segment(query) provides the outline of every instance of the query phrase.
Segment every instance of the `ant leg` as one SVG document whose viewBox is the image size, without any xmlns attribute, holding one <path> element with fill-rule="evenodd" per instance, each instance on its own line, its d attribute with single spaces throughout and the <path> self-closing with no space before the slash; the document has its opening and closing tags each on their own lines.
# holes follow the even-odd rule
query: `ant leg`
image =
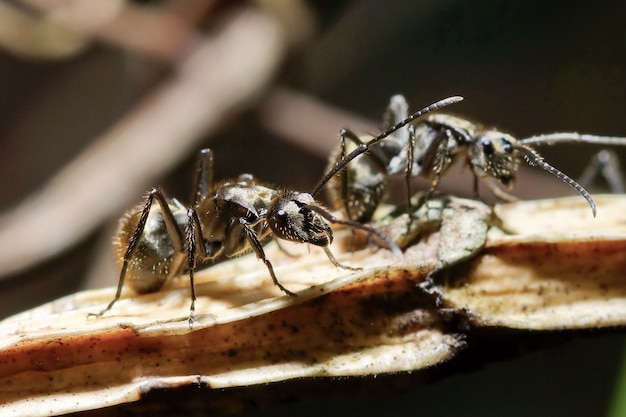
<svg viewBox="0 0 626 417">
<path fill-rule="evenodd" d="M 374 211 L 380 202 L 385 188 L 385 176 L 387 172 L 387 158 L 380 147 L 376 146 L 368 149 L 364 154 L 358 157 L 367 158 L 356 161 L 353 170 L 341 170 L 340 175 L 340 200 L 347 218 L 354 221 L 365 222 L 370 221 Z M 339 163 L 346 157 L 347 150 L 346 139 L 350 140 L 356 147 L 364 146 L 364 142 L 353 132 L 343 128 L 340 132 L 341 149 Z M 355 187 L 349 181 L 363 181 L 363 183 Z M 365 176 L 369 179 L 364 181 Z"/>
<path fill-rule="evenodd" d="M 277 278 L 274 271 L 273 267 L 271 263 L 265 254 L 262 246 L 257 236 L 255 231 L 248 225 L 244 219 L 239 219 L 241 226 L 242 226 L 251 245 L 258 258 L 265 264 L 269 272 L 273 282 L 279 289 L 285 293 L 290 296 L 298 296 L 289 290 L 280 283 Z"/>
<path fill-rule="evenodd" d="M 500 188 L 498 184 L 490 178 L 489 178 L 484 181 L 485 186 L 486 185 L 496 198 L 502 201 L 510 203 L 519 201 L 519 198 L 507 192 Z M 474 180 L 473 183 L 473 190 L 474 198 L 493 208 L 495 204 L 484 200 L 480 194 L 479 185 L 480 180 L 479 176 L 475 173 L 473 173 Z"/>
<path fill-rule="evenodd" d="M 519 201 L 519 198 L 503 190 L 494 182 L 486 181 L 485 183 L 492 193 L 499 199 L 506 202 L 514 202 Z"/>
<path fill-rule="evenodd" d="M 340 268 L 353 271 L 358 271 L 363 269 L 358 267 L 353 267 L 339 263 L 336 259 L 335 257 L 327 246 L 324 246 L 323 248 L 327 256 L 333 265 Z"/>
<path fill-rule="evenodd" d="M 415 149 L 415 135 L 412 133 L 409 134 L 408 147 L 407 164 L 405 168 L 405 186 L 407 194 L 407 210 L 409 214 L 409 222 L 408 227 L 409 229 L 414 218 L 414 213 L 411 200 L 412 193 L 411 188 L 411 180 L 413 169 L 413 165 Z M 423 204 L 425 200 L 418 202 L 418 208 Z"/>
<path fill-rule="evenodd" d="M 213 184 L 214 163 L 213 150 L 206 148 L 201 150 L 198 158 L 195 175 L 191 201 L 194 207 L 202 200 L 206 198 L 211 189 Z"/>
<path fill-rule="evenodd" d="M 448 151 L 448 145 L 451 140 L 453 140 L 453 134 L 449 129 L 445 128 L 443 130 L 444 137 L 441 139 L 435 139 L 432 145 L 428 148 L 424 154 L 424 158 L 423 167 L 430 167 L 434 173 L 429 190 L 420 197 L 416 209 L 418 209 L 427 201 L 431 198 L 440 182 L 446 159 Z"/>
<path fill-rule="evenodd" d="M 196 242 L 202 242 L 201 225 L 197 213 L 194 208 L 190 208 L 187 213 L 188 222 L 186 231 L 187 253 L 187 258 L 190 283 L 191 300 L 189 319 L 189 327 L 193 327 L 196 297 L 194 272 L 196 268 L 196 256 L 207 256 L 197 248 Z"/>
<path fill-rule="evenodd" d="M 289 257 L 294 258 L 298 257 L 298 255 L 292 253 L 283 247 L 279 240 L 277 238 L 275 241 L 277 246 L 280 251 Z"/>
<path fill-rule="evenodd" d="M 547 163 L 538 153 L 528 146 L 520 145 L 514 145 L 513 149 L 523 154 L 528 164 L 532 166 L 537 166 L 545 170 L 570 186 L 576 190 L 582 197 L 586 199 L 592 211 L 593 217 L 596 217 L 597 207 L 595 202 L 587 190 L 585 189 L 575 181 L 559 170 Z"/>
<path fill-rule="evenodd" d="M 478 175 L 473 171 L 475 170 L 471 170 L 471 165 L 470 167 L 468 162 L 468 165 L 470 169 L 473 174 L 473 193 L 475 198 L 480 201 L 483 201 L 480 195 L 479 184 L 480 179 L 479 179 Z M 493 188 L 492 191 L 493 193 Z"/>
<path fill-rule="evenodd" d="M 349 193 L 348 174 L 348 170 L 342 170 L 340 175 L 341 183 L 341 198 L 347 218 L 354 219 L 358 213 L 354 214 L 352 212 L 352 207 L 349 202 L 350 197 Z M 340 129 L 341 159 L 345 158 L 347 150 L 346 147 L 346 138 L 352 142 L 357 146 L 363 145 L 363 143 L 355 133 L 348 129 Z"/>
<path fill-rule="evenodd" d="M 120 299 L 129 263 L 137 247 L 139 240 L 143 233 L 154 198 L 159 204 L 168 235 L 176 252 L 181 254 L 184 250 L 182 233 L 167 202 L 167 199 L 159 189 L 153 188 L 146 196 L 144 205 L 136 228 L 129 240 L 129 244 L 127 249 L 123 258 L 123 263 L 118 282 L 116 293 L 113 300 L 107 306 L 107 307 L 98 313 L 89 313 L 88 316 L 100 317 L 112 308 L 115 303 Z"/>
<path fill-rule="evenodd" d="M 347 170 L 342 170 L 340 175 L 341 185 L 341 197 L 345 212 L 348 218 L 353 218 L 348 201 L 348 177 Z M 340 129 L 340 140 L 341 152 L 340 156 L 342 160 L 346 155 L 346 137 L 355 143 L 357 146 L 362 143 L 358 137 L 355 133 L 347 129 Z"/>
<path fill-rule="evenodd" d="M 411 178 L 413 175 L 413 165 L 415 153 L 416 140 L 413 127 L 407 126 L 396 131 L 395 135 L 399 142 L 408 144 L 407 163 L 405 169 L 405 185 L 407 196 L 407 210 L 409 213 L 409 228 L 413 218 L 413 214 L 411 198 L 412 197 L 411 182 Z M 408 105 L 404 96 L 398 94 L 391 97 L 390 102 L 383 117 L 384 122 L 384 128 L 386 129 L 396 124 L 400 123 L 408 117 Z"/>
<path fill-rule="evenodd" d="M 387 248 L 397 256 L 402 256 L 402 252 L 393 240 L 383 233 L 377 230 L 376 229 L 360 223 L 348 220 L 343 220 L 339 219 L 327 211 L 320 207 L 315 205 L 306 204 L 301 207 L 313 211 L 319 214 L 331 223 L 344 225 L 356 229 L 360 229 L 382 240 Z"/>
<path fill-rule="evenodd" d="M 388 105 L 383 115 L 383 129 L 386 130 L 397 124 L 401 123 L 408 118 L 408 104 L 404 96 L 398 94 L 391 97 Z M 409 130 L 407 129 L 401 128 L 395 131 L 395 135 L 401 143 L 407 143 L 409 139 Z"/>
<path fill-rule="evenodd" d="M 621 171 L 618 157 L 614 152 L 607 150 L 601 150 L 593 156 L 589 164 L 585 169 L 578 182 L 582 186 L 586 188 L 590 186 L 595 180 L 600 173 L 608 185 L 611 192 L 618 194 L 624 193 L 625 186 L 624 188 L 623 176 Z"/>
</svg>

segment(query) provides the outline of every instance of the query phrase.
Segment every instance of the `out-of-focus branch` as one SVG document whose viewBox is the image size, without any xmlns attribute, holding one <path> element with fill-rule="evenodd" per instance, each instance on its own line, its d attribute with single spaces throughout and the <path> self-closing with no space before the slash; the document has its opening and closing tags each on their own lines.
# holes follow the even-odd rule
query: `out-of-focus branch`
<svg viewBox="0 0 626 417">
<path fill-rule="evenodd" d="M 61 58 L 72 55 L 80 51 L 86 46 L 87 42 L 84 37 L 54 22 L 24 13 L 5 3 L 0 1 L 0 47 L 14 54 L 27 57 L 46 58 Z"/>
<path fill-rule="evenodd" d="M 136 6 L 119 0 L 114 0 L 103 2 L 95 2 L 82 0 L 69 2 L 51 2 L 43 0 L 23 0 L 22 3 L 42 13 L 41 20 L 67 29 L 86 39 L 93 38 L 125 48 L 132 51 L 167 61 L 175 61 L 189 50 L 182 45 L 192 45 L 197 35 L 192 25 L 185 21 L 180 15 Z M 204 8 L 208 8 L 213 2 L 204 2 Z M 196 17 L 201 16 L 203 10 L 198 10 Z"/>
<path fill-rule="evenodd" d="M 271 133 L 303 148 L 321 157 L 327 157 L 331 151 L 337 147 L 339 130 L 346 127 L 358 132 L 378 132 L 376 124 L 364 118 L 339 108 L 329 105 L 312 96 L 284 88 L 276 88 L 259 107 L 259 117 L 261 125 Z"/>
<path fill-rule="evenodd" d="M 92 38 L 139 53 L 167 61 L 175 61 L 188 51 L 180 45 L 192 45 L 197 40 L 193 25 L 216 4 L 216 0 L 174 0 L 157 9 L 136 6 L 122 0 L 109 0 L 105 2 L 94 2 L 90 0 L 67 1 L 21 0 L 22 4 L 39 12 L 40 16 L 29 15 L 7 5 L 0 5 L 0 45 L 16 53 L 41 57 L 64 56 L 77 52 Z M 287 35 L 285 39 L 290 43 L 297 43 L 308 37 L 314 29 L 314 23 L 309 11 L 301 1 L 280 2 L 264 0 L 256 0 L 257 4 L 278 20 Z"/>
<path fill-rule="evenodd" d="M 113 213 L 120 210 L 139 195 L 148 179 L 162 174 L 191 149 L 202 136 L 215 129 L 228 114 L 244 106 L 267 85 L 283 56 L 287 46 L 280 25 L 269 15 L 253 8 L 246 8 L 232 15 L 219 31 L 209 38 L 200 38 L 195 47 L 181 63 L 178 72 L 139 104 L 52 179 L 43 189 L 0 217 L 0 246 L 6 249 L 0 255 L 0 272 L 5 275 L 20 271 L 60 252 L 84 236 Z M 110 170 L 115 170 L 117 175 L 111 175 Z"/>
</svg>

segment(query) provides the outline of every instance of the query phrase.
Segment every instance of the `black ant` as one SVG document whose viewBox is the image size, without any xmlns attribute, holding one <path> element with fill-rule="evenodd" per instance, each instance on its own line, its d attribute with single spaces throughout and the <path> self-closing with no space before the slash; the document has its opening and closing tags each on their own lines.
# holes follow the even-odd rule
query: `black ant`
<svg viewBox="0 0 626 417">
<path fill-rule="evenodd" d="M 283 190 L 258 183 L 251 174 L 242 174 L 234 181 L 223 181 L 217 184 L 212 182 L 213 162 L 213 151 L 204 148 L 200 153 L 192 204 L 188 209 L 177 200 L 167 198 L 161 190 L 154 188 L 146 194 L 145 203 L 132 209 L 122 218 L 115 245 L 121 265 L 121 270 L 115 297 L 97 316 L 103 315 L 118 301 L 125 283 L 138 293 L 157 292 L 169 279 L 185 272 L 189 272 L 191 289 L 190 324 L 195 308 L 195 295 L 194 277 L 197 261 L 214 261 L 254 251 L 259 259 L 264 262 L 275 285 L 288 295 L 296 296 L 278 281 L 271 263 L 264 253 L 262 243 L 271 235 L 280 239 L 322 246 L 333 265 L 347 269 L 356 269 L 341 264 L 337 261 L 328 247 L 333 242 L 333 232 L 328 222 L 346 225 L 364 230 L 377 236 L 394 252 L 399 253 L 397 246 L 384 235 L 374 229 L 352 222 L 338 219 L 316 202 L 310 194 Z"/>
<path fill-rule="evenodd" d="M 146 194 L 145 203 L 132 209 L 121 219 L 119 231 L 114 244 L 121 269 L 115 296 L 105 309 L 91 316 L 101 316 L 112 308 L 120 298 L 125 283 L 138 293 L 157 292 L 170 278 L 189 272 L 191 292 L 190 323 L 192 323 L 196 300 L 194 276 L 198 261 L 211 262 L 252 252 L 265 264 L 274 284 L 285 293 L 292 296 L 296 295 L 283 286 L 277 278 L 271 263 L 264 253 L 263 244 L 270 237 L 294 242 L 307 243 L 322 247 L 330 260 L 336 266 L 351 270 L 358 269 L 339 264 L 328 247 L 333 242 L 333 232 L 330 224 L 339 224 L 362 230 L 380 239 L 396 255 L 401 255 L 401 251 L 394 242 L 382 233 L 372 228 L 350 220 L 341 220 L 333 215 L 314 199 L 314 194 L 279 189 L 258 183 L 251 174 L 243 174 L 233 181 L 213 182 L 213 152 L 207 148 L 200 152 L 191 205 L 187 208 L 177 200 L 168 198 L 160 189 L 154 188 Z M 442 100 L 415 113 L 415 118 L 461 99 L 455 98 Z"/>
<path fill-rule="evenodd" d="M 609 145 L 626 145 L 626 138 L 569 133 L 546 134 L 520 139 L 495 129 L 490 129 L 461 118 L 440 113 L 430 115 L 413 125 L 409 125 L 408 106 L 403 96 L 395 95 L 391 99 L 384 118 L 387 129 L 384 133 L 373 138 L 362 139 L 348 129 L 342 129 L 340 136 L 341 143 L 339 151 L 331 160 L 331 167 L 312 195 L 327 183 L 331 197 L 337 209 L 343 209 L 349 219 L 360 222 L 368 222 L 385 195 L 387 175 L 404 174 L 409 206 L 411 193 L 410 180 L 412 176 L 419 176 L 431 180 L 431 188 L 419 199 L 418 206 L 428 200 L 438 185 L 443 174 L 456 160 L 464 158 L 474 174 L 474 192 L 478 196 L 478 178 L 493 178 L 510 190 L 514 184 L 516 171 L 521 157 L 530 165 L 536 165 L 552 174 L 572 187 L 587 200 L 595 217 L 596 205 L 589 193 L 575 181 L 546 162 L 531 146 L 567 142 L 573 142 Z M 488 180 L 487 185 L 498 198 L 509 199 L 513 197 Z M 346 138 L 351 142 L 350 147 L 346 142 Z M 341 175 L 334 176 L 341 171 Z"/>
</svg>

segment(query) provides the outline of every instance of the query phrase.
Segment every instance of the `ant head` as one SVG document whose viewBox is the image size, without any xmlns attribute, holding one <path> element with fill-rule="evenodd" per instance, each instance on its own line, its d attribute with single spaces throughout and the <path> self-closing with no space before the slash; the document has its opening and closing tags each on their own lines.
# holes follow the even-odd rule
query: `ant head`
<svg viewBox="0 0 626 417">
<path fill-rule="evenodd" d="M 267 222 L 276 237 L 286 240 L 304 243 L 309 243 L 319 246 L 327 246 L 333 241 L 333 235 L 331 227 L 317 210 L 313 210 L 312 206 L 323 211 L 311 195 L 307 193 L 290 192 L 279 197 L 277 204 L 273 204 L 267 215 Z"/>
<path fill-rule="evenodd" d="M 514 186 L 515 174 L 518 168 L 518 161 L 514 154 L 515 149 L 516 139 L 510 135 L 495 130 L 493 131 L 486 131 L 477 136 L 475 141 L 471 149 L 471 164 L 476 174 L 480 177 L 490 177 L 495 178 L 503 185 L 510 190 Z"/>
</svg>

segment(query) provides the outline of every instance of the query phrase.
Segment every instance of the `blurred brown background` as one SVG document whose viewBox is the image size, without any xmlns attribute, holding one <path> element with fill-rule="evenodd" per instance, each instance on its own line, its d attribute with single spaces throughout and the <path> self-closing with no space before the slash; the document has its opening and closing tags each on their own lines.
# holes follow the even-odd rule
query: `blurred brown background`
<svg viewBox="0 0 626 417">
<path fill-rule="evenodd" d="M 90 285 L 114 285 L 117 278 L 109 250 L 118 217 L 150 187 L 161 184 L 170 195 L 187 201 L 196 152 L 207 145 L 216 152 L 216 178 L 232 177 L 246 171 L 280 186 L 309 191 L 321 176 L 339 127 L 374 130 L 390 95 L 403 92 L 414 110 L 449 95 L 462 94 L 466 101 L 448 110 L 523 137 L 539 133 L 570 131 L 608 135 L 626 135 L 626 39 L 624 2 L 567 2 L 421 1 L 283 2 L 261 1 L 257 3 L 185 0 L 117 2 L 111 17 L 95 3 L 83 2 L 83 12 L 60 10 L 41 0 L 3 2 L 0 9 L 0 37 L 4 45 L 0 57 L 0 207 L 5 213 L 0 219 L 0 271 L 10 271 L 0 282 L 0 316 L 4 317 Z M 534 362 L 491 367 L 486 373 L 492 382 L 475 382 L 481 373 L 456 377 L 400 399 L 392 410 L 383 404 L 326 403 L 328 408 L 369 415 L 450 415 L 460 410 L 467 415 L 488 415 L 486 410 L 506 410 L 506 415 L 603 415 L 612 390 L 615 366 L 624 338 L 607 337 L 604 346 L 588 341 Z M 527 199 L 571 194 L 571 189 L 554 177 L 528 169 L 520 172 L 515 194 Z M 596 149 L 573 145 L 539 149 L 548 161 L 576 179 Z M 57 245 L 61 252 L 13 270 L 14 260 L 73 227 L 78 231 Z M 444 181 L 444 189 L 471 195 L 471 179 L 456 176 Z M 154 111 L 171 96 L 177 99 L 171 120 Z M 166 145 L 159 137 L 175 119 L 182 126 Z M 28 223 L 29 216 L 37 216 L 48 228 L 15 226 L 19 220 Z M 195 57 L 196 51 L 220 44 L 209 60 Z M 430 397 L 450 403 L 441 409 L 423 408 Z M 272 415 L 310 412 L 304 407 L 272 410 Z M 534 374 L 555 361 L 562 369 L 546 374 Z M 24 200 L 47 187 L 49 199 Z M 74 172 L 66 168 L 77 158 L 85 162 Z M 456 383 L 464 379 L 476 390 L 470 393 Z M 458 409 L 457 395 L 474 405 Z M 538 379 L 548 383 L 549 389 L 532 389 Z M 59 172 L 65 172 L 62 185 L 55 188 Z M 560 388 L 562 383 L 574 381 L 579 385 Z M 108 151 L 113 158 L 97 159 Z M 74 193 L 79 182 L 86 190 Z M 268 23 L 258 13 L 275 19 Z M 77 219 L 94 218 L 84 224 Z"/>
</svg>

